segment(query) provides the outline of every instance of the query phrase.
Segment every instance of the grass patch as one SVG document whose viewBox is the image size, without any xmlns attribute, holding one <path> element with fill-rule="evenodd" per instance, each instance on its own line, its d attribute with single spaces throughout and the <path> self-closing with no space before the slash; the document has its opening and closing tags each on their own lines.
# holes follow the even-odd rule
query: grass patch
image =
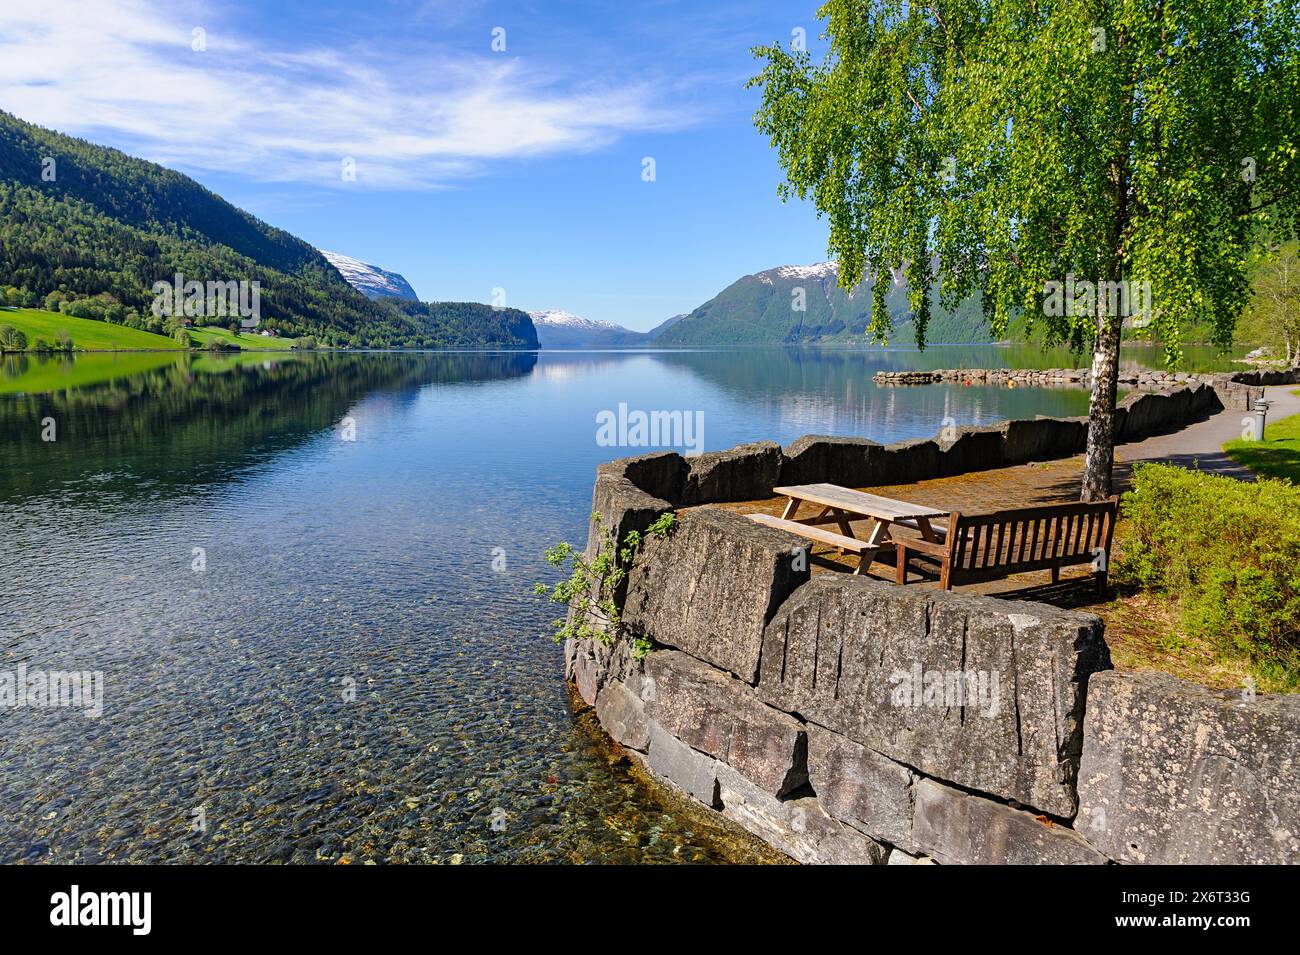
<svg viewBox="0 0 1300 955">
<path fill-rule="evenodd" d="M 1225 451 L 1231 459 L 1249 468 L 1257 475 L 1285 480 L 1300 485 L 1300 414 L 1266 425 L 1263 441 L 1234 440 L 1224 446 Z"/>
<path fill-rule="evenodd" d="M 260 335 L 257 331 L 234 334 L 227 329 L 209 326 L 188 329 L 191 337 L 198 347 L 205 348 L 215 341 L 225 346 L 236 346 L 245 350 L 289 351 L 294 339 Z"/>
<path fill-rule="evenodd" d="M 56 342 L 61 331 L 71 336 L 74 348 L 89 351 L 128 351 L 155 350 L 178 351 L 182 347 L 171 338 L 141 330 L 90 319 L 77 318 L 59 313 L 32 309 L 0 310 L 0 324 L 13 326 L 25 335 L 30 346 L 38 337 L 52 344 Z"/>
</svg>

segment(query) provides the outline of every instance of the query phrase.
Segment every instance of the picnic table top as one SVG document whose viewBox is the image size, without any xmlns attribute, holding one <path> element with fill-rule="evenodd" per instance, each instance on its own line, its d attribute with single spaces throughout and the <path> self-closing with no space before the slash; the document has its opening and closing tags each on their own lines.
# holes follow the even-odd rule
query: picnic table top
<svg viewBox="0 0 1300 955">
<path fill-rule="evenodd" d="M 948 516 L 949 512 L 893 499 L 826 483 L 774 487 L 773 493 L 849 512 L 891 521 Z"/>
</svg>

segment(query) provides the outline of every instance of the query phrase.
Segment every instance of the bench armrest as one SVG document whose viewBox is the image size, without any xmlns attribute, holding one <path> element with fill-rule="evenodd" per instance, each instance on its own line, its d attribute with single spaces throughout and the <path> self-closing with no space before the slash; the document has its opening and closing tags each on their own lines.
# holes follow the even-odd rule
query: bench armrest
<svg viewBox="0 0 1300 955">
<path fill-rule="evenodd" d="M 948 556 L 948 548 L 946 543 L 933 542 L 917 539 L 908 538 L 895 541 L 896 545 L 901 547 L 905 546 L 907 550 L 922 553 L 940 558 Z"/>
</svg>

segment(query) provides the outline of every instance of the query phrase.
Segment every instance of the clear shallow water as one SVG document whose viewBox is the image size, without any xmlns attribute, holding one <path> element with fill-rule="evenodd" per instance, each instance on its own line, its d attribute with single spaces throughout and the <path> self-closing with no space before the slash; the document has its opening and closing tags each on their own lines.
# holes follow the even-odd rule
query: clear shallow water
<svg viewBox="0 0 1300 955">
<path fill-rule="evenodd" d="M 648 449 L 597 446 L 595 415 L 616 408 L 701 411 L 707 451 L 765 437 L 785 443 L 804 433 L 862 434 L 882 442 L 934 434 L 948 417 L 961 424 L 1086 410 L 1086 395 L 1076 391 L 935 386 L 876 389 L 870 378 L 879 368 L 1003 365 L 1007 350 L 966 348 L 925 353 L 786 350 L 740 352 L 344 355 L 202 364 L 177 361 L 106 384 L 50 394 L 0 396 L 0 674 L 20 667 L 104 672 L 104 713 L 96 720 L 63 708 L 0 708 L 0 861 L 746 861 L 752 850 L 659 807 L 621 768 L 609 766 L 596 737 L 572 717 L 562 682 L 560 651 L 543 634 L 552 609 L 530 592 L 533 581 L 553 577 L 540 552 L 559 539 L 583 541 L 594 468 L 600 461 Z M 54 419 L 57 441 L 41 440 L 44 419 Z M 204 570 L 194 571 L 195 548 L 203 548 Z"/>
</svg>

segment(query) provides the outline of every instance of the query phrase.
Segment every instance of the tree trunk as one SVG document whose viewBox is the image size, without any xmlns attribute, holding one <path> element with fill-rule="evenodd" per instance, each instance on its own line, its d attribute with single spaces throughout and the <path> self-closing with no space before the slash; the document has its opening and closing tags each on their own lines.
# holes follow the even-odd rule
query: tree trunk
<svg viewBox="0 0 1300 955">
<path fill-rule="evenodd" d="M 1085 502 L 1102 501 L 1111 495 L 1115 437 L 1115 414 L 1119 357 L 1120 317 L 1107 315 L 1103 296 L 1099 295 L 1097 303 L 1097 335 L 1091 370 L 1092 381 L 1087 448 L 1081 498 Z"/>
</svg>

